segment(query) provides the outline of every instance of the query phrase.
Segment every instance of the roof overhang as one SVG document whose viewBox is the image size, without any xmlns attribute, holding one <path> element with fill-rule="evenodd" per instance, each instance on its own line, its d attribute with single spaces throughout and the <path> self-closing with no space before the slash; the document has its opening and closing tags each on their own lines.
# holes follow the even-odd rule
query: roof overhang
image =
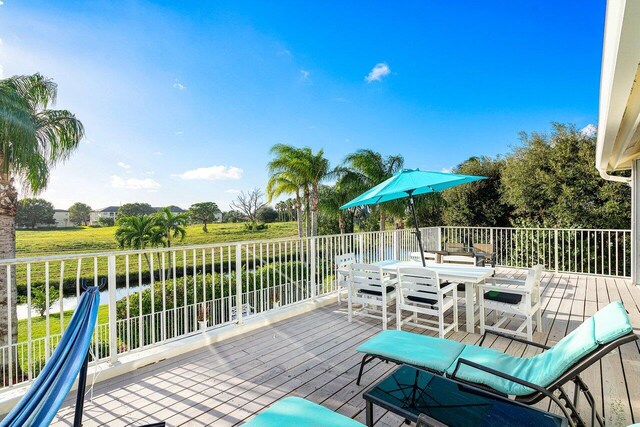
<svg viewBox="0 0 640 427">
<path fill-rule="evenodd" d="M 607 4 L 604 37 L 600 92 L 598 132 L 597 139 L 596 166 L 604 178 L 622 178 L 609 176 L 608 172 L 630 169 L 632 160 L 640 157 L 640 0 L 609 0 Z"/>
</svg>

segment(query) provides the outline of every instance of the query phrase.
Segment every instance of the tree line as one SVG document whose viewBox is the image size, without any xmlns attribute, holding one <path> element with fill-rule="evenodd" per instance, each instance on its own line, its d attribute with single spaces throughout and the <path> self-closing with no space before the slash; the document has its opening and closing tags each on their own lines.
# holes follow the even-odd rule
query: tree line
<svg viewBox="0 0 640 427">
<path fill-rule="evenodd" d="M 421 226 L 495 226 L 574 228 L 600 228 L 623 229 L 630 227 L 630 187 L 624 184 L 602 180 L 594 166 L 596 136 L 577 129 L 575 125 L 552 123 L 551 131 L 547 132 L 520 133 L 520 142 L 504 155 L 471 157 L 454 167 L 451 172 L 472 175 L 482 175 L 488 179 L 452 188 L 440 193 L 427 194 L 416 199 L 417 213 Z M 354 232 L 356 228 L 361 231 L 383 230 L 387 227 L 403 228 L 413 220 L 409 217 L 405 199 L 376 205 L 340 210 L 341 206 L 372 187 L 389 178 L 407 166 L 401 154 L 387 156 L 370 149 L 363 149 L 347 155 L 340 164 L 332 168 L 321 149 L 315 153 L 308 147 L 300 148 L 289 145 L 277 144 L 271 150 L 273 158 L 268 165 L 270 178 L 266 188 L 269 199 L 285 195 L 292 195 L 292 216 L 298 220 L 298 236 Z"/>
</svg>

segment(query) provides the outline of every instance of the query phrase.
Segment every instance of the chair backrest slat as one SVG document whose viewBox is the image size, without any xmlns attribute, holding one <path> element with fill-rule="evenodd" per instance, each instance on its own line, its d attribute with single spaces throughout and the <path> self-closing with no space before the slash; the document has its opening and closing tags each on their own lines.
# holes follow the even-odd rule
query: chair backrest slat
<svg viewBox="0 0 640 427">
<path fill-rule="evenodd" d="M 348 270 L 350 265 L 356 262 L 356 258 L 354 253 L 347 253 L 336 256 L 335 261 L 336 266 L 338 270 Z"/>
<path fill-rule="evenodd" d="M 400 298 L 404 299 L 409 296 L 413 296 L 438 300 L 438 296 L 440 292 L 440 280 L 437 272 L 428 268 L 418 267 L 400 267 L 398 270 L 398 286 L 400 290 Z"/>
<path fill-rule="evenodd" d="M 354 291 L 358 292 L 362 290 L 369 290 L 380 291 L 384 281 L 383 271 L 381 267 L 368 264 L 352 263 L 350 266 L 350 283 Z"/>
</svg>

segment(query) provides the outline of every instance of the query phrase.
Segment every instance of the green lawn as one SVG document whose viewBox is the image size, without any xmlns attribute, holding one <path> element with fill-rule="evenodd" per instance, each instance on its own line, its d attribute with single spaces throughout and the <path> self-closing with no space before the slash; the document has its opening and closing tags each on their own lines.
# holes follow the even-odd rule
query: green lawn
<svg viewBox="0 0 640 427">
<path fill-rule="evenodd" d="M 46 317 L 37 315 L 32 316 L 31 335 L 32 339 L 35 340 L 46 336 Z M 28 331 L 28 319 L 22 319 L 18 321 L 18 342 L 22 342 L 27 341 Z M 50 335 L 53 335 L 61 333 L 60 326 L 60 313 L 50 314 Z M 108 305 L 100 305 L 98 313 L 98 319 L 96 325 L 104 324 L 108 323 Z M 65 328 L 69 322 L 73 314 L 73 310 L 64 311 L 64 318 Z"/>
<path fill-rule="evenodd" d="M 17 230 L 17 257 L 27 257 L 39 255 L 55 255 L 69 253 L 106 251 L 119 250 L 119 248 L 114 238 L 114 234 L 117 227 L 94 228 L 90 227 L 76 227 L 40 230 Z M 181 242 L 175 242 L 174 245 L 191 245 L 263 239 L 273 239 L 277 238 L 295 236 L 297 232 L 295 222 L 272 223 L 267 230 L 257 231 L 246 231 L 243 223 L 235 223 L 213 224 L 208 225 L 209 233 L 203 233 L 201 225 L 191 225 L 187 227 L 187 237 Z"/>
</svg>

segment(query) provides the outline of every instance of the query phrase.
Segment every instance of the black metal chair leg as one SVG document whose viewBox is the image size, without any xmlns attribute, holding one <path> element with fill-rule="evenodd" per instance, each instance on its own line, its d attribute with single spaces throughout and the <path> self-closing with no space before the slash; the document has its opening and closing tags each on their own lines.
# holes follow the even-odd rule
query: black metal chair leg
<svg viewBox="0 0 640 427">
<path fill-rule="evenodd" d="M 364 356 L 360 365 L 359 372 L 356 384 L 359 386 L 361 381 L 362 373 L 363 375 L 364 366 L 368 363 L 373 359 L 373 356 L 365 355 Z M 369 357 L 368 361 L 367 358 L 367 357 Z"/>
</svg>

